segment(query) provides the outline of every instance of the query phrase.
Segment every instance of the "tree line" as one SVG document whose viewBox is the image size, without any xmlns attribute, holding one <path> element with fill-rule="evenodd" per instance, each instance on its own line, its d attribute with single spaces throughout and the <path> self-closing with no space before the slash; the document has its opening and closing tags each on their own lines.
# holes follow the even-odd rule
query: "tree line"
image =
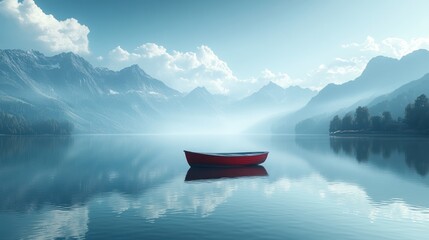
<svg viewBox="0 0 429 240">
<path fill-rule="evenodd" d="M 387 111 L 383 112 L 381 116 L 372 116 L 370 115 L 367 107 L 360 106 L 356 109 L 354 114 L 346 114 L 342 119 L 337 115 L 331 120 L 329 130 L 331 134 L 340 131 L 380 131 L 389 132 L 407 130 L 425 131 L 429 130 L 429 102 L 427 97 L 422 93 L 413 103 L 408 104 L 404 110 L 405 114 L 404 118 L 393 119 L 390 112 Z"/>
<path fill-rule="evenodd" d="M 52 119 L 47 120 L 43 120 L 31 122 L 27 120 L 23 117 L 3 112 L 0 112 L 0 134 L 17 135 L 51 134 L 54 135 L 67 135 L 71 134 L 74 128 L 74 125 L 68 121 L 60 121 Z"/>
</svg>

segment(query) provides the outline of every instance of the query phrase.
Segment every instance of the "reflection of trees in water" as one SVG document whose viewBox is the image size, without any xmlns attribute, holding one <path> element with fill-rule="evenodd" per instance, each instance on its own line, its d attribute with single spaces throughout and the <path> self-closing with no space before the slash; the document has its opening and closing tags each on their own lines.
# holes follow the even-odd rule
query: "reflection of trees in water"
<svg viewBox="0 0 429 240">
<path fill-rule="evenodd" d="M 73 144 L 73 139 L 69 136 L 60 136 L 62 137 L 54 136 L 0 136 L 0 168 L 10 164 L 14 165 L 22 163 L 35 162 L 36 160 L 39 164 L 49 162 L 56 161 L 64 155 L 69 147 Z"/>
<path fill-rule="evenodd" d="M 428 173 L 429 167 L 429 160 L 427 156 L 428 156 L 429 152 L 429 143 L 426 141 L 423 142 L 417 141 L 412 144 L 408 144 L 405 153 L 407 165 L 414 168 L 420 175 L 424 176 Z"/>
<path fill-rule="evenodd" d="M 410 139 L 394 139 L 372 138 L 352 138 L 332 137 L 330 140 L 330 146 L 333 151 L 338 154 L 342 151 L 348 155 L 355 157 L 358 162 L 363 162 L 368 161 L 371 157 L 371 155 L 380 155 L 385 159 L 389 159 L 393 152 L 404 153 L 407 166 L 413 169 L 422 176 L 425 176 L 429 171 L 429 160 L 427 157 L 429 154 L 429 141 L 422 139 L 408 140 Z"/>
</svg>

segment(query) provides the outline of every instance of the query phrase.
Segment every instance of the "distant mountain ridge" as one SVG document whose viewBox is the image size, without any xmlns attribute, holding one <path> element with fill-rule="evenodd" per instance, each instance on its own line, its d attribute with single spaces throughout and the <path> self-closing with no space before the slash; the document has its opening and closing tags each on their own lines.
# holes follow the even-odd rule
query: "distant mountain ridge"
<svg viewBox="0 0 429 240">
<path fill-rule="evenodd" d="M 265 85 L 259 90 L 249 96 L 242 99 L 237 102 L 232 106 L 236 107 L 234 109 L 246 108 L 252 111 L 260 111 L 264 112 L 277 113 L 287 111 L 295 110 L 305 105 L 317 92 L 306 88 L 302 88 L 298 86 L 291 86 L 287 88 L 283 88 L 274 82 L 270 82 Z"/>
<path fill-rule="evenodd" d="M 327 117 L 340 110 L 354 105 L 358 103 L 361 105 L 367 105 L 378 96 L 386 94 L 413 80 L 418 79 L 429 72 L 429 51 L 421 49 L 404 56 L 400 59 L 396 59 L 380 56 L 374 58 L 369 61 L 365 69 L 360 76 L 353 80 L 339 85 L 333 84 L 329 84 L 324 88 L 314 97 L 310 101 L 306 106 L 291 115 L 285 117 L 275 125 L 276 132 L 294 132 L 295 126 L 299 122 L 309 118 L 320 117 L 324 115 Z M 286 126 L 283 122 L 287 122 Z"/>
<path fill-rule="evenodd" d="M 68 120 L 75 124 L 77 132 L 97 132 L 101 133 L 120 132 L 151 132 L 161 129 L 174 130 L 174 123 L 179 121 L 184 130 L 186 125 L 192 128 L 201 123 L 201 128 L 220 129 L 220 120 L 227 124 L 233 117 L 237 123 L 260 120 L 266 129 L 271 128 L 272 121 L 263 117 L 270 116 L 276 117 L 275 132 L 286 132 L 288 127 L 293 130 L 296 124 L 307 119 L 327 119 L 335 113 L 346 111 L 357 104 L 368 106 L 371 113 L 388 110 L 395 116 L 401 113 L 394 110 L 400 108 L 421 93 L 428 93 L 429 77 L 424 74 L 429 73 L 429 50 L 418 50 L 398 59 L 383 57 L 373 58 L 359 77 L 352 81 L 339 85 L 331 84 L 318 92 L 296 86 L 289 87 L 285 89 L 271 82 L 249 96 L 235 102 L 225 96 L 212 94 L 203 87 L 197 87 L 186 95 L 171 88 L 161 81 L 152 77 L 136 64 L 118 71 L 94 67 L 82 57 L 72 53 L 63 53 L 53 56 L 46 56 L 36 51 L 12 50 L 0 50 L 0 111 L 21 116 L 31 120 L 46 119 Z M 285 112 L 301 107 L 301 109 L 285 117 L 278 117 Z"/>
<path fill-rule="evenodd" d="M 14 50 L 0 50 L 0 111 L 20 116 L 33 121 L 48 119 L 68 120 L 74 124 L 77 132 L 113 133 L 118 132 L 132 132 L 175 131 L 175 123 L 183 130 L 186 125 L 194 129 L 197 124 L 202 124 L 200 130 L 206 123 L 208 128 L 219 130 L 218 122 L 222 120 L 226 126 L 231 121 L 228 116 L 230 108 L 235 102 L 226 96 L 212 94 L 203 87 L 197 87 L 186 95 L 169 87 L 161 81 L 150 76 L 136 64 L 117 71 L 94 67 L 82 57 L 71 52 L 48 56 L 36 51 Z M 313 91 L 296 87 L 284 89 L 272 82 L 251 96 L 238 108 L 233 111 L 237 122 L 246 117 L 241 114 L 249 110 L 248 120 L 256 120 L 252 116 L 263 109 L 280 111 L 302 101 L 308 101 Z"/>
</svg>

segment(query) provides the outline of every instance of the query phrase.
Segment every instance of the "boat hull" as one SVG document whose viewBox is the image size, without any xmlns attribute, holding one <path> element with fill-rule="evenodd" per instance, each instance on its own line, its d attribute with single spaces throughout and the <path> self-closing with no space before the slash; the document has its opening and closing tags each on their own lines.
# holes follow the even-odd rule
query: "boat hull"
<svg viewBox="0 0 429 240">
<path fill-rule="evenodd" d="M 264 162 L 268 156 L 268 152 L 250 152 L 228 153 L 201 153 L 188 151 L 184 151 L 185 153 L 188 164 L 192 167 L 233 167 L 258 165 Z"/>
</svg>

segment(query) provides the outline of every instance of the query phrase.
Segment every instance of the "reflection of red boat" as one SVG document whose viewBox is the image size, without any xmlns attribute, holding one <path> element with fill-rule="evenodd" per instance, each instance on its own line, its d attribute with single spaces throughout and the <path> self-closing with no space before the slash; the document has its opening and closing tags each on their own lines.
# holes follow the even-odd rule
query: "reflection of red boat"
<svg viewBox="0 0 429 240">
<path fill-rule="evenodd" d="M 257 165 L 263 163 L 266 159 L 268 155 L 268 152 L 248 152 L 226 153 L 201 153 L 186 151 L 184 151 L 189 165 L 191 166 L 209 166 L 213 167 L 220 166 L 226 167 L 231 166 L 242 166 Z"/>
<path fill-rule="evenodd" d="M 210 168 L 206 167 L 202 168 L 191 167 L 186 174 L 185 181 L 199 180 L 210 179 L 229 178 L 248 177 L 268 176 L 266 169 L 262 166 L 246 166 L 248 167 L 243 167 L 215 168 Z"/>
</svg>

